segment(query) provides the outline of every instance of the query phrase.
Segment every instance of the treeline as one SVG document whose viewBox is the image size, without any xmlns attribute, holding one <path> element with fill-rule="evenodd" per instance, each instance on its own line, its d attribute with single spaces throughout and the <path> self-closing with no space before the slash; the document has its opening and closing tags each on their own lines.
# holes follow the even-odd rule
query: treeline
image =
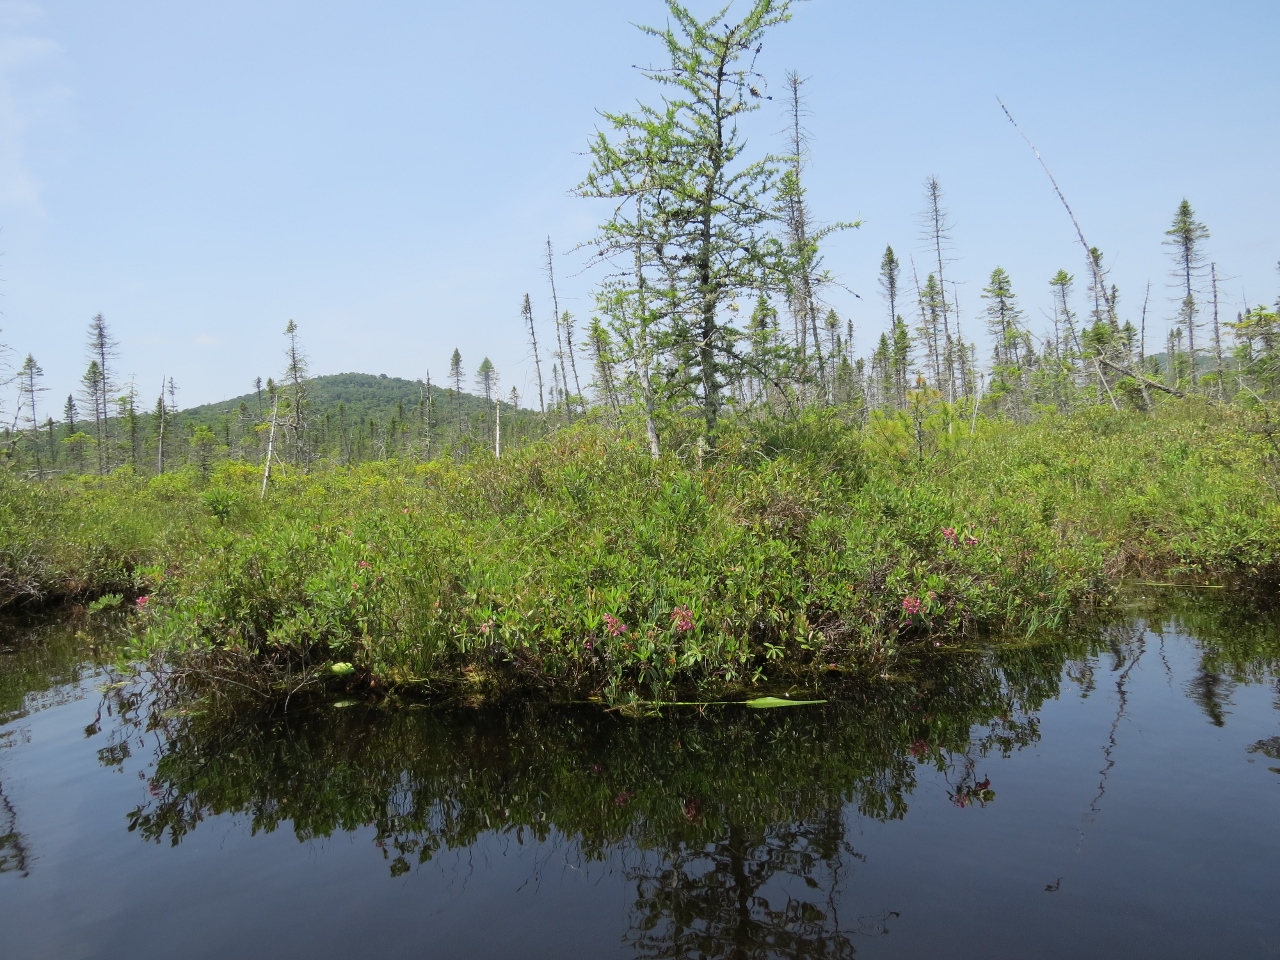
<svg viewBox="0 0 1280 960">
<path fill-rule="evenodd" d="M 476 370 L 473 394 L 463 390 L 465 374 L 460 351 L 454 350 L 446 388 L 432 383 L 358 374 L 311 377 L 296 323 L 285 328 L 285 366 L 279 378 L 256 378 L 251 392 L 226 402 L 179 410 L 174 379 L 165 377 L 153 405 L 143 406 L 135 380 L 121 384 L 117 378 L 118 345 L 101 313 L 90 321 L 86 343 L 88 365 L 77 390 L 66 395 L 59 418 L 52 416 L 40 365 L 30 354 L 6 383 L 17 388 L 13 416 L 0 433 L 0 456 L 6 464 L 38 478 L 65 473 L 105 474 L 122 467 L 144 474 L 161 474 L 186 467 L 206 475 L 218 462 L 293 464 L 308 470 L 318 465 L 341 466 L 374 460 L 427 459 L 445 454 L 464 458 L 479 450 L 497 450 L 502 442 L 521 443 L 544 433 L 547 423 L 519 409 L 519 394 L 512 388 L 505 400 L 499 399 L 497 370 L 487 357 Z"/>
<path fill-rule="evenodd" d="M 749 149 L 738 123 L 765 102 L 767 88 L 755 65 L 766 32 L 790 17 L 790 0 L 757 0 L 741 21 L 699 21 L 675 0 L 668 0 L 669 26 L 650 30 L 670 53 L 670 64 L 646 72 L 665 95 L 631 113 L 604 113 L 607 126 L 591 143 L 592 167 L 577 193 L 607 202 L 611 212 L 594 239 L 595 258 L 610 274 L 598 292 L 589 341 L 597 404 L 641 411 L 656 453 L 664 418 L 698 414 L 710 445 L 725 413 L 786 412 L 814 406 L 843 406 L 854 418 L 896 420 L 909 427 L 929 415 L 1025 418 L 1092 405 L 1148 409 L 1161 397 L 1200 394 L 1220 403 L 1274 397 L 1277 386 L 1277 311 L 1262 305 L 1228 316 L 1222 302 L 1222 270 L 1209 253 L 1209 232 L 1186 199 L 1179 203 L 1164 238 L 1171 258 L 1172 312 L 1153 302 L 1151 285 L 1125 308 L 1100 248 L 1089 245 L 1068 206 L 1085 261 L 1082 281 L 1065 268 L 1048 276 L 1048 329 L 1034 332 L 1007 270 L 994 267 L 976 310 L 964 305 L 948 272 L 955 246 L 938 178 L 926 180 L 918 258 L 885 248 L 878 269 L 884 308 L 869 350 L 858 355 L 852 319 L 836 314 L 824 297 L 838 282 L 823 265 L 822 244 L 832 233 L 858 224 L 820 224 L 805 189 L 810 148 L 802 125 L 804 80 L 788 74 L 789 138 L 782 158 Z M 984 358 L 972 338 L 980 322 L 993 347 Z"/>
<path fill-rule="evenodd" d="M 840 284 L 824 264 L 823 243 L 858 223 L 821 221 L 805 188 L 811 147 L 804 129 L 804 81 L 795 72 L 785 78 L 788 137 L 781 154 L 750 149 L 741 123 L 773 98 L 756 62 L 768 32 L 790 18 L 792 0 L 754 0 L 741 19 L 698 19 L 676 0 L 667 0 L 668 26 L 644 29 L 661 43 L 671 61 L 645 72 L 661 95 L 631 112 L 603 112 L 604 126 L 589 143 L 590 167 L 576 194 L 606 204 L 609 213 L 588 247 L 601 278 L 586 327 L 559 306 L 550 238 L 545 249 L 552 323 L 540 322 L 528 293 L 519 308 L 537 389 L 522 417 L 515 388 L 502 398 L 497 370 L 486 357 L 474 371 L 473 397 L 463 392 L 467 374 L 455 349 L 443 388 L 426 379 L 412 395 L 371 417 L 344 401 L 318 403 L 321 382 L 310 377 L 296 324 L 288 323 L 284 369 L 216 417 L 183 417 L 171 378 L 145 410 L 134 383 L 122 389 L 115 379 L 116 345 L 101 314 L 90 323 L 86 373 L 56 419 L 46 407 L 39 363 L 30 355 L 15 369 L 16 414 L 2 436 L 5 457 L 38 477 L 52 471 L 105 472 L 122 465 L 161 473 L 183 462 L 206 472 L 217 459 L 291 463 L 304 470 L 364 461 L 501 454 L 502 444 L 520 443 L 576 419 L 591 418 L 641 434 L 655 457 L 671 446 L 713 453 L 726 418 L 788 417 L 814 407 L 837 408 L 847 419 L 920 441 L 925 421 L 971 421 L 980 415 L 1019 421 L 1093 405 L 1148 410 L 1162 398 L 1198 395 L 1218 404 L 1272 400 L 1280 389 L 1280 304 L 1229 312 L 1222 295 L 1223 269 L 1211 254 L 1209 229 L 1184 198 L 1162 239 L 1169 251 L 1172 296 L 1146 289 L 1123 300 L 1100 248 L 1089 245 L 1069 208 L 1081 245 L 1083 271 L 1055 270 L 1040 287 L 1048 323 L 1033 325 L 1007 270 L 994 267 L 976 305 L 963 303 L 950 272 L 955 240 L 938 178 L 925 181 L 919 249 L 905 256 L 887 246 L 880 259 L 881 319 L 860 332 L 827 299 Z M 991 349 L 981 352 L 973 336 L 981 329 Z"/>
</svg>

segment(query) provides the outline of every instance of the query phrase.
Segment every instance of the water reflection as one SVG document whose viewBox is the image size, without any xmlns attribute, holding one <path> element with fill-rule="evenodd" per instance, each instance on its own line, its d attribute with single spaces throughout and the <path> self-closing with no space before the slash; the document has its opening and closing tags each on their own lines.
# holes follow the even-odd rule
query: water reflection
<svg viewBox="0 0 1280 960">
<path fill-rule="evenodd" d="M 892 917 L 843 918 L 835 906 L 841 878 L 859 859 L 847 842 L 845 817 L 853 812 L 882 821 L 904 817 L 921 767 L 942 772 L 956 807 L 992 803 L 998 791 L 984 762 L 1035 742 L 1039 735 L 1035 711 L 1057 693 L 1071 645 L 964 654 L 930 655 L 893 679 L 841 686 L 826 706 L 761 712 L 732 707 L 667 710 L 661 716 L 631 719 L 589 708 L 526 703 L 485 710 L 313 706 L 310 710 L 230 719 L 161 709 L 139 690 L 116 690 L 111 708 L 125 720 L 98 754 L 104 765 L 123 765 L 145 730 L 156 747 L 147 801 L 129 814 L 129 829 L 148 841 L 178 844 L 207 817 L 233 813 L 247 818 L 254 832 L 290 828 L 300 840 L 367 830 L 393 876 L 491 833 L 542 842 L 567 837 L 583 860 L 619 865 L 635 888 L 625 940 L 640 956 L 853 956 L 853 935 L 879 931 Z"/>
<path fill-rule="evenodd" d="M 25 739 L 22 729 L 11 725 L 34 711 L 69 701 L 84 695 L 78 684 L 82 676 L 98 669 L 96 661 L 99 644 L 108 645 L 120 631 L 120 625 L 104 621 L 94 625 L 92 638 L 85 628 L 90 626 L 82 616 L 70 616 L 53 621 L 34 624 L 20 620 L 0 620 L 0 724 L 11 727 L 0 732 L 0 761 L 6 749 Z M 27 840 L 20 828 L 20 816 L 5 787 L 4 767 L 0 764 L 0 874 L 28 875 L 32 858 Z"/>
<path fill-rule="evenodd" d="M 524 702 L 484 710 L 437 706 L 383 710 L 367 705 L 312 704 L 301 710 L 228 716 L 186 712 L 145 687 L 110 689 L 87 735 L 95 738 L 101 765 L 147 771 L 147 800 L 128 813 L 127 828 L 146 841 L 179 845 L 207 818 L 228 814 L 244 818 L 255 833 L 289 829 L 301 842 L 350 832 L 368 836 L 392 877 L 491 835 L 566 847 L 584 863 L 606 864 L 626 877 L 631 892 L 624 943 L 641 957 L 853 957 L 858 939 L 890 930 L 896 915 L 849 916 L 844 888 L 862 863 L 848 821 L 856 816 L 888 821 L 905 817 L 919 781 L 939 775 L 952 804 L 961 810 L 1000 802 L 999 774 L 991 760 L 1039 742 L 1041 707 L 1071 684 L 1085 697 L 1104 690 L 1115 702 L 1115 715 L 1098 742 L 1097 790 L 1082 794 L 1080 842 L 1105 803 L 1136 670 L 1145 662 L 1174 681 L 1156 622 L 1174 625 L 1198 637 L 1198 669 L 1183 689 L 1214 725 L 1226 722 L 1235 685 L 1271 681 L 1280 662 L 1279 633 L 1258 611 L 1173 597 L 1156 606 L 1135 605 L 1125 619 L 1054 642 L 957 653 L 925 651 L 890 677 L 832 683 L 824 706 L 760 712 L 731 707 L 668 710 L 658 717 L 627 718 L 595 709 Z M 33 668 L 0 683 L 0 706 L 14 718 L 60 687 Z M 17 814 L 5 799 L 0 740 L 0 872 L 29 869 Z M 1241 744 L 1261 763 L 1280 760 L 1280 740 Z M 66 678 L 75 670 L 49 655 L 49 677 Z M 1061 889 L 1054 869 L 1044 890 Z"/>
<path fill-rule="evenodd" d="M 28 875 L 30 858 L 25 838 L 17 829 L 17 812 L 0 782 L 0 873 L 16 873 L 24 877 Z M 0 749 L 4 748 L 9 735 L 0 738 Z"/>
</svg>

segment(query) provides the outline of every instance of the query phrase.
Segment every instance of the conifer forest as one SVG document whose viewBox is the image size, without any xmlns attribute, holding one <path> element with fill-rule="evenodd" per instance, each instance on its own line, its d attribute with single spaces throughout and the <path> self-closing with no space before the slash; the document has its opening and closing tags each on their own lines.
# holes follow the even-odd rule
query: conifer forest
<svg viewBox="0 0 1280 960">
<path fill-rule="evenodd" d="M 260 353 L 262 375 L 227 402 L 183 409 L 175 381 L 130 379 L 108 316 L 88 320 L 79 382 L 51 384 L 16 330 L 6 335 L 0 464 L 0 606 L 16 612 L 86 604 L 129 612 L 131 636 L 121 661 L 162 667 L 205 696 L 285 697 L 341 689 L 391 696 L 530 689 L 633 706 L 836 671 L 881 673 L 928 649 L 986 638 L 1026 638 L 1112 604 L 1128 581 L 1186 582 L 1265 592 L 1280 580 L 1280 303 L 1229 310 L 1212 225 L 1201 222 L 1192 198 L 1168 197 L 1168 229 L 1149 238 L 1166 253 L 1169 275 L 1123 292 L 1113 283 L 1104 238 L 1092 236 L 1011 113 L 1007 118 L 1078 240 L 1078 257 L 1038 276 L 1012 276 L 996 262 L 982 291 L 962 291 L 949 274 L 958 246 L 943 182 L 929 176 L 913 199 L 923 232 L 878 252 L 879 299 L 855 322 L 827 304 L 841 271 L 824 257 L 829 237 L 861 227 L 813 208 L 807 189 L 806 82 L 799 73 L 765 77 L 760 53 L 794 13 L 791 0 L 751 0 L 704 21 L 676 0 L 665 0 L 665 25 L 649 29 L 648 97 L 626 111 L 605 106 L 571 191 L 598 219 L 584 256 L 596 283 L 590 310 L 576 317 L 556 297 L 563 252 L 545 239 L 545 284 L 511 305 L 508 333 L 527 342 L 530 379 L 454 349 L 445 370 L 416 381 L 356 373 L 313 375 L 304 327 L 286 318 Z M 744 135 L 746 115 L 765 109 L 786 114 L 786 131 L 770 140 Z"/>
</svg>

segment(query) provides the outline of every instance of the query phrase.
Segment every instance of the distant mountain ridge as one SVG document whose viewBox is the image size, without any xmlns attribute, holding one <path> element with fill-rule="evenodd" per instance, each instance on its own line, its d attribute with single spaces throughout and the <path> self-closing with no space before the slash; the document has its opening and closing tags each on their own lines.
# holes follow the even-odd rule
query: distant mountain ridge
<svg viewBox="0 0 1280 960">
<path fill-rule="evenodd" d="M 353 424 L 373 420 L 384 424 L 393 417 L 400 419 L 416 417 L 419 404 L 428 397 L 425 382 L 380 375 L 357 373 L 342 373 L 315 377 L 308 380 L 307 385 L 313 415 L 321 417 L 330 414 L 337 416 L 339 405 L 343 407 L 348 421 Z M 184 409 L 179 414 L 186 421 L 214 424 L 224 418 L 238 416 L 243 404 L 253 416 L 264 418 L 270 416 L 270 401 L 264 384 L 261 394 L 251 392 L 225 400 Z M 434 417 L 438 419 L 461 418 L 466 419 L 486 413 L 490 406 L 483 398 L 466 392 L 457 393 L 433 383 L 429 395 L 434 405 Z M 503 401 L 503 416 L 526 414 L 530 411 L 513 411 L 509 403 Z"/>
</svg>

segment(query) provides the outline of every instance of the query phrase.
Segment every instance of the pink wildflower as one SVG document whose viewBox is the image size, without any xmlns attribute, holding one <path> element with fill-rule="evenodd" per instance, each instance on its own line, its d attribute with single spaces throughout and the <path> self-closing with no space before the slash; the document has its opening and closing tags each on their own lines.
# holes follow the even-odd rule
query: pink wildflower
<svg viewBox="0 0 1280 960">
<path fill-rule="evenodd" d="M 610 636 L 616 637 L 624 635 L 627 632 L 628 628 L 621 620 L 611 615 L 606 613 L 604 618 L 606 629 Z"/>
<path fill-rule="evenodd" d="M 145 608 L 151 598 L 147 595 L 142 595 L 144 596 L 139 596 L 136 600 L 136 604 L 138 608 Z"/>
<path fill-rule="evenodd" d="M 361 560 L 358 565 L 361 569 L 367 568 L 371 565 L 367 561 Z"/>
<path fill-rule="evenodd" d="M 909 616 L 915 615 L 921 612 L 923 605 L 921 600 L 913 596 L 908 596 L 903 599 L 902 608 L 904 612 Z"/>
<path fill-rule="evenodd" d="M 958 543 L 956 529 L 953 527 L 943 527 L 941 532 L 943 537 L 950 545 L 954 546 Z"/>
<path fill-rule="evenodd" d="M 675 629 L 680 632 L 687 632 L 693 630 L 695 626 L 692 611 L 685 605 L 681 605 L 673 610 L 671 616 Z"/>
<path fill-rule="evenodd" d="M 979 542 L 978 539 L 972 536 L 966 536 L 964 540 L 964 545 L 967 547 L 977 546 Z"/>
</svg>

